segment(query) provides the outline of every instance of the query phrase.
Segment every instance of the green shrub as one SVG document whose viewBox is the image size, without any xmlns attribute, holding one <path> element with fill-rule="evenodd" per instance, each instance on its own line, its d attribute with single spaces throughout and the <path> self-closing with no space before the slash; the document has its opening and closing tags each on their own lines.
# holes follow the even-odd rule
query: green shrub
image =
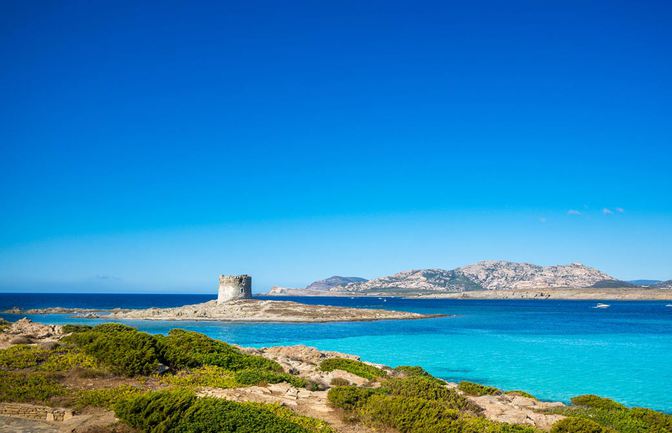
<svg viewBox="0 0 672 433">
<path fill-rule="evenodd" d="M 296 387 L 303 388 L 309 383 L 306 380 L 300 377 L 286 373 L 256 369 L 246 369 L 235 372 L 235 379 L 237 383 L 245 385 L 263 385 L 273 383 L 287 382 Z"/>
<path fill-rule="evenodd" d="M 194 402 L 181 417 L 175 428 L 173 433 L 303 433 L 309 433 L 308 429 L 302 427 L 286 418 L 280 417 L 270 410 L 259 404 L 239 403 L 220 399 L 208 398 L 201 398 Z"/>
<path fill-rule="evenodd" d="M 251 406 L 258 406 L 272 412 L 279 417 L 302 427 L 311 433 L 337 433 L 327 422 L 318 419 L 299 415 L 287 408 L 278 404 L 247 403 Z"/>
<path fill-rule="evenodd" d="M 183 417 L 185 413 L 196 400 L 196 396 L 191 392 L 184 390 L 171 390 L 167 391 L 148 392 L 117 401 L 114 405 L 114 410 L 118 418 L 135 428 L 147 433 L 161 433 L 174 432 L 178 424 Z"/>
<path fill-rule="evenodd" d="M 367 379 L 372 380 L 386 375 L 386 372 L 376 367 L 363 363 L 364 362 L 343 358 L 330 358 L 321 362 L 320 367 L 321 371 L 329 372 L 337 369 L 342 370 Z"/>
<path fill-rule="evenodd" d="M 53 397 L 61 396 L 66 394 L 66 388 L 51 376 L 40 372 L 33 372 L 29 373 L 0 371 L 0 401 L 12 402 L 46 403 Z"/>
<path fill-rule="evenodd" d="M 626 410 L 627 408 L 623 405 L 610 399 L 601 397 L 595 395 L 589 394 L 577 396 L 571 399 L 572 404 L 576 406 L 583 406 L 592 408 L 596 409 L 615 410 Z"/>
<path fill-rule="evenodd" d="M 424 377 L 435 378 L 421 367 L 417 366 L 399 366 L 394 369 L 395 371 L 401 373 L 405 376 L 420 376 Z"/>
<path fill-rule="evenodd" d="M 63 325 L 63 332 L 67 334 L 72 333 L 88 331 L 92 329 L 93 329 L 93 327 L 89 325 L 83 325 L 65 324 L 67 325 Z"/>
<path fill-rule="evenodd" d="M 64 339 L 76 345 L 100 362 L 109 367 L 112 372 L 125 376 L 148 375 L 157 370 L 159 362 L 156 339 L 147 333 L 140 332 L 131 327 L 119 324 L 103 324 L 90 329 L 77 332 L 70 335 Z"/>
<path fill-rule="evenodd" d="M 92 356 L 73 346 L 59 348 L 51 353 L 47 360 L 38 366 L 38 370 L 52 372 L 65 372 L 76 368 L 100 372 L 104 372 L 104 367 Z"/>
<path fill-rule="evenodd" d="M 147 433 L 293 433 L 333 433 L 323 422 L 289 414 L 286 409 L 254 403 L 240 403 L 214 398 L 196 398 L 193 393 L 183 390 L 171 390 L 145 393 L 122 400 L 115 404 L 115 412 L 117 416 L 131 426 Z"/>
<path fill-rule="evenodd" d="M 477 413 L 481 412 L 481 408 L 463 396 L 453 389 L 448 388 L 444 385 L 430 378 L 419 376 L 411 377 L 388 379 L 384 383 L 382 388 L 387 394 L 404 397 L 416 397 L 428 400 L 440 400 L 444 404 L 448 405 L 449 408 Z"/>
<path fill-rule="evenodd" d="M 460 420 L 460 433 L 541 433 L 543 432 L 531 426 L 526 425 L 512 424 L 491 421 L 484 418 L 466 417 L 462 417 Z"/>
<path fill-rule="evenodd" d="M 203 365 L 213 365 L 234 371 L 250 368 L 254 368 L 277 371 L 282 371 L 281 366 L 275 362 L 259 356 L 249 355 L 230 345 L 213 339 L 199 333 L 177 329 L 172 329 L 167 336 L 158 338 L 161 358 L 171 367 L 177 369 L 199 367 Z"/>
<path fill-rule="evenodd" d="M 573 406 L 556 409 L 554 412 L 568 416 L 574 419 L 588 420 L 596 423 L 609 432 L 630 433 L 667 433 L 672 432 L 672 415 L 641 408 L 628 408 L 612 400 L 592 395 L 585 395 L 572 398 Z"/>
<path fill-rule="evenodd" d="M 350 382 L 344 378 L 336 377 L 332 379 L 330 383 L 331 386 L 346 386 L 350 385 Z"/>
<path fill-rule="evenodd" d="M 569 417 L 555 423 L 551 429 L 551 433 L 607 433 L 611 430 L 606 429 L 599 424 L 588 419 Z"/>
<path fill-rule="evenodd" d="M 172 374 L 167 374 L 161 377 L 161 381 L 168 384 L 191 387 L 204 387 L 227 388 L 232 388 L 238 386 L 234 373 L 228 370 L 215 366 L 203 366 L 192 370 L 185 370 Z"/>
<path fill-rule="evenodd" d="M 502 394 L 500 390 L 494 387 L 488 386 L 483 385 L 467 381 L 463 381 L 458 384 L 458 389 L 468 395 L 474 396 L 493 395 L 497 395 Z"/>
<path fill-rule="evenodd" d="M 514 390 L 510 391 L 506 391 L 505 395 L 506 394 L 508 395 L 519 396 L 534 399 L 536 400 L 536 397 L 533 395 L 527 392 L 520 390 Z"/>
<path fill-rule="evenodd" d="M 142 393 L 142 389 L 128 385 L 121 385 L 116 387 L 85 390 L 80 391 L 75 398 L 74 405 L 77 410 L 81 410 L 85 407 L 101 407 L 109 410 L 113 409 L 115 404 L 119 401 L 129 399 Z"/>
<path fill-rule="evenodd" d="M 451 430 L 455 431 L 454 426 L 459 415 L 458 411 L 449 408 L 444 402 L 413 397 L 392 396 L 378 394 L 370 397 L 360 412 L 365 422 L 378 426 L 395 428 L 402 433 L 416 432 L 431 433 L 443 433 Z"/>
<path fill-rule="evenodd" d="M 372 395 L 382 392 L 380 389 L 364 388 L 353 386 L 338 386 L 330 389 L 327 394 L 328 402 L 334 407 L 346 410 L 354 410 L 363 406 Z"/>
<path fill-rule="evenodd" d="M 22 369 L 34 367 L 45 361 L 49 355 L 49 351 L 36 346 L 24 345 L 17 345 L 1 350 L 0 351 L 0 369 L 11 370 Z"/>
</svg>

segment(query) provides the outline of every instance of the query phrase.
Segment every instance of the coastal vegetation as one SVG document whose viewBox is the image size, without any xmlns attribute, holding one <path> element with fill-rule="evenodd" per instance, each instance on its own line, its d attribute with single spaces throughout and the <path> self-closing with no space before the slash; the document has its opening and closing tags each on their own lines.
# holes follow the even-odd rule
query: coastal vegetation
<svg viewBox="0 0 672 433">
<path fill-rule="evenodd" d="M 488 419 L 478 402 L 478 396 L 513 394 L 533 398 L 523 391 L 503 392 L 496 388 L 465 381 L 452 388 L 420 367 L 401 366 L 394 369 L 380 368 L 354 359 L 339 357 L 324 359 L 312 365 L 316 372 L 329 373 L 339 369 L 368 380 L 357 387 L 345 378 L 322 374 L 329 382 L 315 383 L 311 375 L 302 375 L 299 370 L 285 371 L 279 363 L 262 355 L 264 351 L 246 351 L 195 332 L 174 329 L 166 336 L 148 334 L 121 324 L 105 324 L 96 326 L 66 326 L 68 333 L 57 341 L 41 344 L 14 344 L 0 351 L 0 402 L 20 402 L 66 407 L 78 412 L 97 410 L 111 411 L 123 422 L 122 426 L 102 427 L 94 432 L 105 433 L 133 431 L 155 433 L 241 432 L 280 433 L 333 433 L 337 431 L 323 420 L 300 415 L 278 404 L 226 400 L 215 394 L 202 394 L 203 390 L 249 389 L 253 385 L 263 386 L 285 382 L 287 387 L 328 390 L 325 401 L 343 422 L 364 425 L 379 431 L 406 433 L 537 433 L 542 431 L 530 425 L 509 424 Z M 574 397 L 570 406 L 551 409 L 546 413 L 567 417 L 548 427 L 554 433 L 672 433 L 672 416 L 648 409 L 630 408 L 612 400 L 592 395 Z"/>
<path fill-rule="evenodd" d="M 344 417 L 362 422 L 375 428 L 386 429 L 394 429 L 402 433 L 429 433 L 452 432 L 475 433 L 479 432 L 494 433 L 534 433 L 539 431 L 533 427 L 500 423 L 487 420 L 481 416 L 481 408 L 457 391 L 443 386 L 435 380 L 417 375 L 398 378 L 388 378 L 377 388 L 366 388 L 350 386 L 344 387 L 335 387 L 329 390 L 328 399 L 333 406 L 344 410 Z"/>
<path fill-rule="evenodd" d="M 342 358 L 331 358 L 325 360 L 320 364 L 320 368 L 322 371 L 329 372 L 335 370 L 342 370 L 366 379 L 372 380 L 386 375 L 386 371 L 371 365 L 369 365 L 357 360 Z"/>
<path fill-rule="evenodd" d="M 565 421 L 554 426 L 552 433 L 645 433 L 667 433 L 672 432 L 672 415 L 667 414 L 643 408 L 629 408 L 613 400 L 593 395 L 581 395 L 571 399 L 572 405 L 554 410 L 553 412 L 568 416 Z"/>
<path fill-rule="evenodd" d="M 467 381 L 461 381 L 458 385 L 458 389 L 459 389 L 468 395 L 474 396 L 493 395 L 497 395 L 503 393 L 497 388 L 483 385 Z"/>
</svg>

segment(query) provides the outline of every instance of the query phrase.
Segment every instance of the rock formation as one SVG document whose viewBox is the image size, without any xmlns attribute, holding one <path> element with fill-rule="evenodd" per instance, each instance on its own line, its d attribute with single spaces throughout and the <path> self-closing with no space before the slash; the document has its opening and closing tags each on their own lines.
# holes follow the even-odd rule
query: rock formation
<svg viewBox="0 0 672 433">
<path fill-rule="evenodd" d="M 524 263 L 518 263 L 502 261 L 483 261 L 452 270 L 434 269 L 412 270 L 359 283 L 352 283 L 331 288 L 330 292 L 337 292 L 369 294 L 412 295 L 438 293 L 456 293 L 468 291 L 493 290 L 512 290 L 558 288 L 587 288 L 598 282 L 612 281 L 614 278 L 598 270 L 579 264 L 551 266 L 541 266 Z"/>
</svg>

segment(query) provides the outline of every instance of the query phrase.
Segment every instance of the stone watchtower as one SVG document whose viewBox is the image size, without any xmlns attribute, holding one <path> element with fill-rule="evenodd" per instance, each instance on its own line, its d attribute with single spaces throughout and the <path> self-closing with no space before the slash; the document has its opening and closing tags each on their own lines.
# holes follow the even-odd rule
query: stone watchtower
<svg viewBox="0 0 672 433">
<path fill-rule="evenodd" d="M 251 288 L 251 277 L 248 275 L 220 275 L 219 280 L 219 286 L 217 303 L 220 304 L 237 299 L 248 299 L 252 297 Z"/>
</svg>

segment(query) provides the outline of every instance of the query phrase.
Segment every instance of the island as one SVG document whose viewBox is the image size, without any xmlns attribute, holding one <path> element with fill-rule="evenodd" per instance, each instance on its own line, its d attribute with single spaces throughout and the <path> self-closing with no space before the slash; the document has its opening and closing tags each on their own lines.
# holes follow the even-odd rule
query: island
<svg viewBox="0 0 672 433">
<path fill-rule="evenodd" d="M 82 318 L 120 320 L 197 321 L 247 322 L 330 322 L 422 319 L 436 317 L 441 317 L 446 315 L 427 314 L 379 309 L 351 308 L 321 305 L 309 305 L 296 302 L 253 299 L 251 288 L 251 277 L 247 275 L 221 275 L 217 300 L 196 304 L 165 308 L 130 309 L 118 308 L 110 310 L 54 307 L 33 309 L 24 309 L 14 308 L 4 312 L 15 314 L 71 314 Z"/>
</svg>

